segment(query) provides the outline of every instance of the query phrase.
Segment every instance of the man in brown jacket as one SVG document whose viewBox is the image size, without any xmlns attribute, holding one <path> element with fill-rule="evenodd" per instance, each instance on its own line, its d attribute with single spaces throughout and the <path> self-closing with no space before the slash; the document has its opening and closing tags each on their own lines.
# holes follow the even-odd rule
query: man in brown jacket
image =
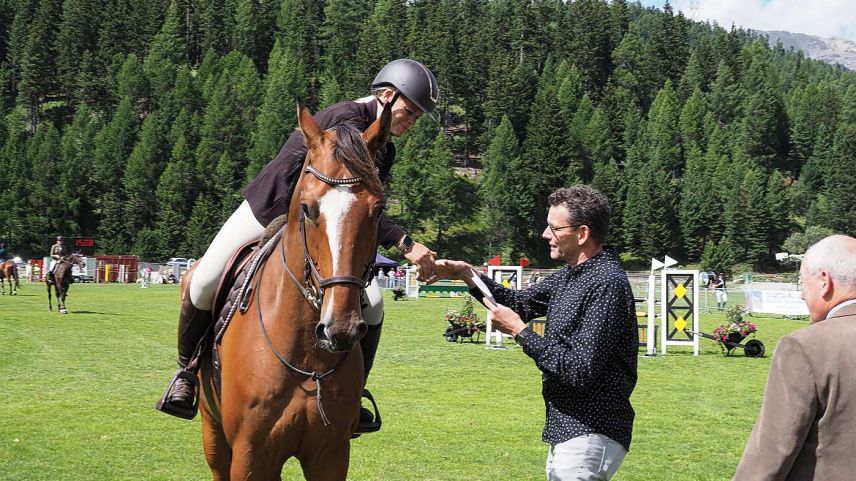
<svg viewBox="0 0 856 481">
<path fill-rule="evenodd" d="M 856 370 L 856 251 L 856 238 L 835 234 L 822 240 L 806 251 L 801 268 L 802 296 L 808 306 L 812 325 L 780 339 L 771 366 L 762 407 L 733 480 L 759 481 L 770 480 L 843 480 L 856 479 Z"/>
</svg>

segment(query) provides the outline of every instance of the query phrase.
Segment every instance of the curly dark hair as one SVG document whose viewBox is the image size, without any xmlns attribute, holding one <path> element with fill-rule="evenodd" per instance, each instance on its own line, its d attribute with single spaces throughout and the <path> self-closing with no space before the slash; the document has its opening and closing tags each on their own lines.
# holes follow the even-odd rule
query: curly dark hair
<svg viewBox="0 0 856 481">
<path fill-rule="evenodd" d="M 557 190 L 548 197 L 549 206 L 565 206 L 568 210 L 570 215 L 568 220 L 571 225 L 587 225 L 591 230 L 593 239 L 600 244 L 604 243 L 609 227 L 610 208 L 607 197 L 596 189 L 588 185 L 577 185 L 570 187 L 564 187 Z"/>
</svg>

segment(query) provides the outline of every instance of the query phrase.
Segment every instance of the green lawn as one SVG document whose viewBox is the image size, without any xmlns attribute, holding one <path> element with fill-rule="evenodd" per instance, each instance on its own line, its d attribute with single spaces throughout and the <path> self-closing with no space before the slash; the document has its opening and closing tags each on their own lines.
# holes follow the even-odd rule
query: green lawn
<svg viewBox="0 0 856 481">
<path fill-rule="evenodd" d="M 178 305 L 177 286 L 89 285 L 73 285 L 68 301 L 69 315 L 47 312 L 44 285 L 24 285 L 17 298 L 0 298 L 0 480 L 182 480 L 210 478 L 202 453 L 199 418 L 189 423 L 157 412 L 153 407 L 174 370 L 175 328 Z M 538 371 L 520 349 L 486 350 L 482 344 L 450 344 L 443 339 L 445 308 L 462 305 L 461 299 L 429 299 L 393 302 L 387 297 L 384 335 L 369 385 L 379 403 L 385 421 L 383 430 L 353 441 L 350 480 L 543 480 L 545 445 L 539 440 L 544 416 Z M 701 339 L 702 354 L 694 358 L 688 349 L 677 349 L 665 356 L 639 359 L 639 380 L 632 400 L 637 414 L 631 450 L 615 480 L 730 480 L 760 406 L 771 354 L 779 337 L 808 324 L 804 321 L 754 318 L 768 353 L 766 358 L 723 357 L 714 341 Z M 702 329 L 709 331 L 724 320 L 721 314 L 702 315 Z M 282 479 L 299 479 L 299 467 L 293 459 L 286 466 Z"/>
</svg>

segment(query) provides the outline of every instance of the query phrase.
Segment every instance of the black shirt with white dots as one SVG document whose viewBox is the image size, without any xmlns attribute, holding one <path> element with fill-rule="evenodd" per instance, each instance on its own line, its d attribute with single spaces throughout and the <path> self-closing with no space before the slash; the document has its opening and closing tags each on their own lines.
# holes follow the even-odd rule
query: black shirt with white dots
<svg viewBox="0 0 856 481">
<path fill-rule="evenodd" d="M 629 450 L 634 412 L 629 399 L 637 381 L 638 341 L 634 297 L 626 275 L 613 249 L 606 249 L 579 265 L 567 266 L 526 290 L 518 291 L 505 288 L 482 275 L 497 302 L 514 310 L 526 322 L 547 315 L 544 337 L 529 333 L 521 342 L 524 352 L 533 359 L 542 373 L 542 391 L 546 406 L 546 422 L 542 438 L 545 443 L 557 444 L 579 436 L 596 433 L 606 435 Z M 480 301 L 483 296 L 476 288 L 470 291 Z"/>
</svg>

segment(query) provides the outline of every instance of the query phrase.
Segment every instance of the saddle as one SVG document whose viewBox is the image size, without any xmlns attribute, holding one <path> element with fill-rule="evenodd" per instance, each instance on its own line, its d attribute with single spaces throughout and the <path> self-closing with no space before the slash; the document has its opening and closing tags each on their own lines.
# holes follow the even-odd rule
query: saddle
<svg viewBox="0 0 856 481">
<path fill-rule="evenodd" d="M 215 321 L 212 337 L 205 343 L 212 346 L 213 378 L 216 389 L 219 395 L 221 382 L 218 347 L 227 328 L 236 311 L 240 310 L 244 312 L 252 295 L 252 287 L 254 276 L 272 252 L 277 240 L 281 237 L 281 232 L 269 239 L 264 245 L 259 245 L 258 241 L 253 241 L 245 244 L 232 255 L 220 279 L 214 298 L 212 309 Z"/>
</svg>

